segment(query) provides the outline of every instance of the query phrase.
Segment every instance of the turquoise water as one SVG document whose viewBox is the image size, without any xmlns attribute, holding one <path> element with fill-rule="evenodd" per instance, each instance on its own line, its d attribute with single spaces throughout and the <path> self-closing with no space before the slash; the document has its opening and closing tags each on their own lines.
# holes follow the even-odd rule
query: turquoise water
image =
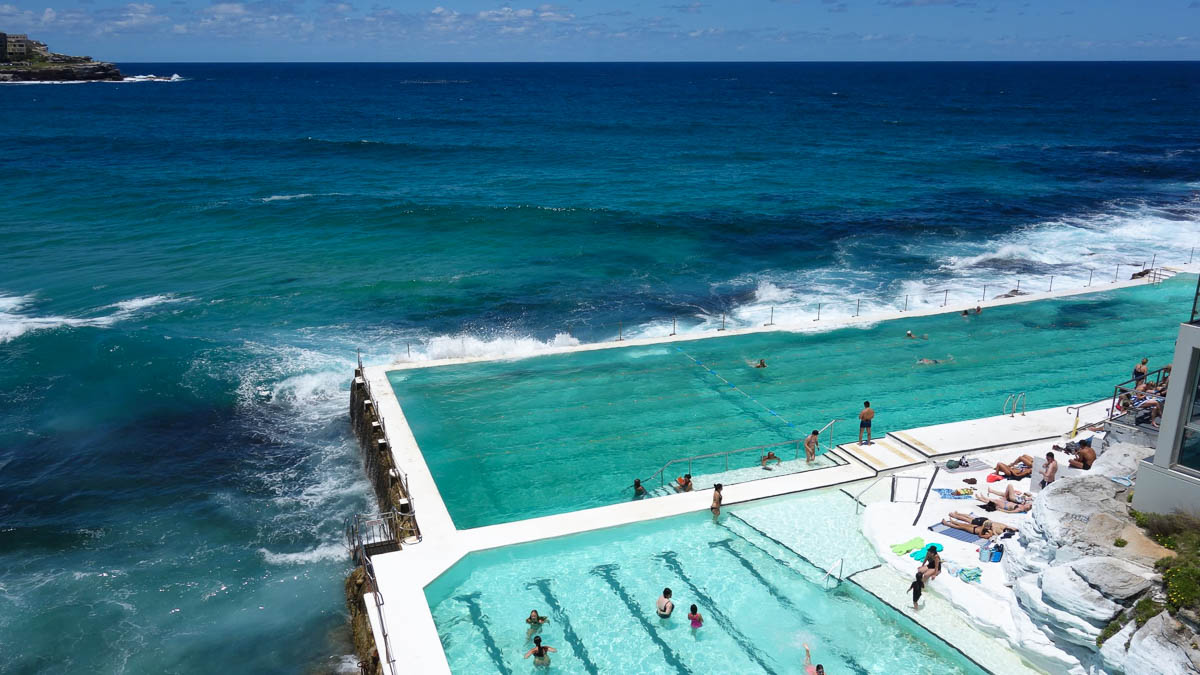
<svg viewBox="0 0 1200 675">
<path fill-rule="evenodd" d="M 524 620 L 534 608 L 551 619 L 541 632 L 544 643 L 559 650 L 551 656 L 553 673 L 802 673 L 805 642 L 813 649 L 813 658 L 831 674 L 980 673 L 980 669 L 920 627 L 849 581 L 828 590 L 821 584 L 824 571 L 794 551 L 742 522 L 735 506 L 715 525 L 705 512 L 469 555 L 425 590 L 452 670 L 457 673 L 535 673 L 530 660 L 521 658 L 529 648 Z M 846 535 L 844 523 L 817 518 L 810 524 L 829 538 L 862 539 L 856 532 Z M 672 588 L 676 609 L 674 617 L 662 622 L 654 613 L 655 602 L 664 587 Z M 703 627 L 693 634 L 685 615 L 694 602 L 705 619 Z M 821 500 L 810 499 L 792 508 L 819 507 Z M 823 500 L 850 502 L 843 496 L 825 492 Z"/>
<path fill-rule="evenodd" d="M 614 503 L 628 498 L 633 478 L 647 478 L 671 459 L 795 439 L 837 417 L 848 420 L 832 437 L 836 443 L 856 438 L 855 416 L 866 398 L 877 410 L 875 433 L 999 414 L 1008 393 L 1026 391 L 1030 409 L 1101 399 L 1146 355 L 1155 365 L 1170 359 L 1178 324 L 1190 309 L 1196 278 L 1188 275 L 1162 284 L 995 308 L 967 318 L 952 314 L 890 321 L 867 327 L 806 334 L 778 332 L 614 349 L 504 361 L 391 372 L 390 379 L 457 527 L 466 528 Z M 778 416 L 724 384 L 707 370 L 716 371 Z M 729 460 L 747 467 L 757 462 L 756 454 Z M 918 365 L 921 357 L 949 361 L 938 365 Z M 710 473 L 718 468 L 716 460 L 692 473 Z M 766 370 L 748 367 L 760 357 L 768 361 Z M 904 340 L 906 329 L 929 339 Z M 706 365 L 697 367 L 680 349 Z"/>
</svg>

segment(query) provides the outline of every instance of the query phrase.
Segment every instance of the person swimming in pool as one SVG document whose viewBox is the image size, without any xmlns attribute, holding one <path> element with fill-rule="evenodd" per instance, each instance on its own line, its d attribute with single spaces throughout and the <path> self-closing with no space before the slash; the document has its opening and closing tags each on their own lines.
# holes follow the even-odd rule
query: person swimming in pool
<svg viewBox="0 0 1200 675">
<path fill-rule="evenodd" d="M 946 359 L 942 360 L 923 358 L 918 359 L 917 365 L 936 365 L 948 363 L 952 362 L 955 358 L 951 355 L 947 355 Z"/>
<path fill-rule="evenodd" d="M 804 668 L 806 675 L 826 675 L 822 664 L 814 665 L 812 664 L 810 648 L 807 644 L 804 644 L 805 655 Z"/>
<path fill-rule="evenodd" d="M 634 491 L 634 499 L 639 499 L 646 496 L 647 492 L 645 488 L 642 484 L 640 480 L 635 478 L 633 485 Z"/>
<path fill-rule="evenodd" d="M 662 595 L 656 602 L 656 613 L 660 619 L 666 619 L 670 618 L 674 608 L 671 588 L 664 588 Z"/>
<path fill-rule="evenodd" d="M 768 453 L 760 458 L 760 463 L 763 468 L 768 469 L 767 464 L 773 461 L 777 464 L 780 464 L 782 460 L 772 451 L 768 451 Z"/>
<path fill-rule="evenodd" d="M 541 631 L 542 626 L 548 622 L 548 617 L 540 616 L 536 609 L 531 611 L 529 617 L 525 620 L 529 627 L 527 631 L 527 642 L 535 634 Z"/>
<path fill-rule="evenodd" d="M 766 364 L 764 359 L 761 359 L 752 367 L 757 368 L 767 368 L 767 364 Z"/>
<path fill-rule="evenodd" d="M 703 616 L 699 613 L 697 605 L 693 604 L 690 607 L 690 611 L 687 618 L 689 619 L 691 628 L 693 633 L 703 625 Z"/>
<path fill-rule="evenodd" d="M 676 479 L 675 491 L 679 492 L 689 492 L 693 490 L 693 486 L 691 474 L 689 473 Z"/>
<path fill-rule="evenodd" d="M 534 637 L 535 646 L 524 655 L 524 658 L 534 657 L 534 665 L 543 668 L 548 668 L 550 664 L 549 653 L 556 652 L 555 648 L 543 645 L 541 636 Z"/>
</svg>

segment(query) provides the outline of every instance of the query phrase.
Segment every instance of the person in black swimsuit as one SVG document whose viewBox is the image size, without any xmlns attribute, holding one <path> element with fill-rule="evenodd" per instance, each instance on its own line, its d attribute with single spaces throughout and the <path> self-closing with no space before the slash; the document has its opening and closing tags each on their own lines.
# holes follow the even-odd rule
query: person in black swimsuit
<svg viewBox="0 0 1200 675">
<path fill-rule="evenodd" d="M 912 593 L 913 599 L 913 610 L 919 610 L 918 602 L 923 590 L 924 584 L 922 572 L 918 571 L 915 575 L 915 578 L 909 588 Z"/>
<path fill-rule="evenodd" d="M 535 636 L 534 641 L 535 647 L 527 652 L 524 656 L 524 658 L 534 657 L 534 665 L 541 667 L 549 667 L 550 663 L 549 653 L 558 651 L 555 648 L 542 645 L 542 641 L 541 636 Z"/>
</svg>

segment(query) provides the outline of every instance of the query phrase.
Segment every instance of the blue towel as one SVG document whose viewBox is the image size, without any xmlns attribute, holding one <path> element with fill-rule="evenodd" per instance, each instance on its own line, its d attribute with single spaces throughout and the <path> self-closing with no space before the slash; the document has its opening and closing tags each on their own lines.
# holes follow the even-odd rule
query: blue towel
<svg viewBox="0 0 1200 675">
<path fill-rule="evenodd" d="M 944 488 L 934 488 L 934 491 L 938 493 L 943 499 L 973 499 L 973 495 L 968 494 L 964 495 L 954 494 L 954 489 Z"/>
<path fill-rule="evenodd" d="M 936 552 L 941 552 L 944 548 L 942 544 L 938 543 L 930 543 L 924 547 L 913 552 L 910 556 L 913 559 L 919 561 L 924 561 L 927 555 L 928 548 L 933 548 Z"/>
<path fill-rule="evenodd" d="M 977 546 L 983 544 L 986 540 L 972 533 L 954 528 L 950 528 L 940 522 L 928 528 L 930 531 Z"/>
</svg>

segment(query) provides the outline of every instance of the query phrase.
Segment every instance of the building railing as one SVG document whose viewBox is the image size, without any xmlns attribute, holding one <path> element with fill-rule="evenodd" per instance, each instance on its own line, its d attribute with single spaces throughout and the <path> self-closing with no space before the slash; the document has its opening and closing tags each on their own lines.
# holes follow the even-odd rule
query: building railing
<svg viewBox="0 0 1200 675">
<path fill-rule="evenodd" d="M 385 658 L 388 665 L 388 670 L 391 675 L 396 675 L 396 658 L 390 643 L 390 635 L 384 610 L 385 602 L 383 594 L 380 590 L 374 573 L 373 566 L 368 559 L 364 567 L 366 579 L 376 608 L 376 612 L 384 645 Z"/>
<path fill-rule="evenodd" d="M 765 451 L 783 447 L 794 447 L 794 454 L 793 459 L 799 459 L 803 450 L 804 439 L 796 439 L 781 442 L 726 451 L 698 455 L 670 460 L 648 478 L 643 480 L 642 484 L 651 484 L 655 477 L 659 478 L 661 487 L 666 484 L 665 479 L 667 469 L 673 466 L 686 463 L 689 467 L 686 473 L 692 474 L 693 465 L 698 461 L 720 458 L 724 460 L 724 471 L 729 471 L 729 457 L 735 455 L 754 452 L 761 458 Z M 818 440 L 817 454 L 824 454 L 836 447 L 833 437 L 833 431 L 835 423 L 842 420 L 834 419 L 818 430 L 819 438 L 824 437 L 828 440 L 823 446 Z"/>
<path fill-rule="evenodd" d="M 622 341 L 648 334 L 656 336 L 675 336 L 681 329 L 705 326 L 714 333 L 741 328 L 808 325 L 823 320 L 828 321 L 831 310 L 844 309 L 844 315 L 858 317 L 863 315 L 863 306 L 872 302 L 861 298 L 839 302 L 831 302 L 818 298 L 803 308 L 766 306 L 755 317 L 740 312 L 740 324 L 735 325 L 728 312 L 713 313 L 705 317 L 664 314 L 622 317 L 611 321 L 582 320 L 566 322 L 557 330 L 583 342 L 594 343 L 612 341 Z M 909 311 L 919 306 L 945 308 L 949 311 L 972 310 L 977 305 L 988 300 L 1065 290 L 1061 274 L 1035 277 L 1019 277 L 1011 282 L 985 284 L 973 287 L 978 295 L 973 295 L 972 299 L 949 303 L 949 291 L 959 293 L 973 288 L 964 286 L 944 287 L 917 294 L 896 295 L 892 305 L 880 305 L 877 300 L 874 311 Z M 1107 278 L 1107 270 L 1091 269 L 1086 283 L 1076 288 L 1086 288 L 1121 281 L 1122 271 L 1131 273 L 1130 279 L 1156 285 L 1173 274 L 1156 266 L 1157 253 L 1149 260 L 1133 261 L 1115 264 L 1111 280 Z M 469 330 L 458 332 L 458 350 L 454 350 L 452 340 L 444 344 L 442 358 L 469 357 L 468 339 L 474 339 Z M 407 342 L 406 355 L 398 360 L 412 360 L 413 342 Z M 1200 320 L 1200 294 L 1193 312 L 1193 320 Z M 626 326 L 639 327 L 641 333 L 633 336 Z M 1191 264 L 1194 255 L 1193 248 L 1186 263 Z"/>
<path fill-rule="evenodd" d="M 407 500 L 405 513 L 411 518 L 415 519 L 415 505 L 409 486 L 408 476 L 398 465 L 386 471 L 382 471 L 379 465 L 379 458 L 375 452 L 365 452 L 367 475 L 375 481 L 376 494 L 387 494 L 390 489 L 392 482 L 398 482 Z M 386 426 L 383 416 L 379 414 L 377 400 L 373 393 L 370 380 L 367 376 L 361 358 L 361 352 L 357 352 L 357 372 L 361 374 L 368 400 L 375 409 L 375 419 L 373 423 L 378 425 L 384 442 L 389 450 L 393 447 Z"/>
<path fill-rule="evenodd" d="M 408 516 L 397 511 L 375 514 L 358 514 L 346 520 L 345 530 L 347 546 L 356 565 L 364 565 L 374 555 L 399 550 L 404 544 L 413 540 L 420 542 L 421 535 Z"/>
<path fill-rule="evenodd" d="M 1165 366 L 1153 371 L 1149 371 L 1144 378 L 1132 378 L 1115 386 L 1113 395 L 1110 401 L 1109 420 L 1113 421 L 1129 414 L 1133 415 L 1132 423 L 1126 426 L 1136 427 L 1137 408 L 1133 407 L 1132 402 L 1133 393 L 1137 393 L 1137 387 L 1144 382 L 1149 384 L 1156 389 L 1169 379 L 1171 371 L 1171 366 Z"/>
</svg>

